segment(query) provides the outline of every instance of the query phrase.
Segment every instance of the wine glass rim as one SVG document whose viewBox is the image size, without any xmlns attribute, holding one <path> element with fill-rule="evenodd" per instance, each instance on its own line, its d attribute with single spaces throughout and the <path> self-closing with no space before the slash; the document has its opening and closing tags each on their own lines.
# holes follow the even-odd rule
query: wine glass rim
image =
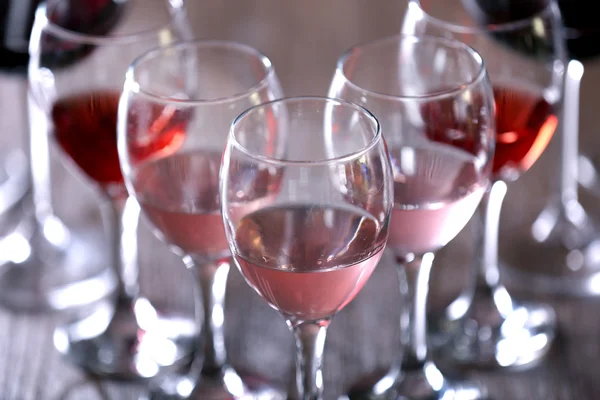
<svg viewBox="0 0 600 400">
<path fill-rule="evenodd" d="M 191 106 L 214 105 L 237 101 L 252 94 L 260 91 L 267 87 L 275 72 L 272 62 L 265 54 L 253 47 L 248 45 L 233 41 L 225 40 L 215 40 L 198 39 L 194 40 L 180 41 L 164 46 L 156 47 L 141 54 L 135 58 L 128 69 L 126 76 L 125 85 L 133 88 L 136 95 L 142 95 L 160 103 L 167 104 L 178 104 L 184 106 Z M 200 98 L 184 99 L 160 95 L 145 89 L 143 85 L 139 82 L 136 76 L 136 72 L 141 64 L 158 56 L 160 57 L 160 53 L 171 51 L 178 51 L 187 48 L 192 48 L 196 49 L 207 48 L 222 48 L 233 49 L 246 55 L 251 55 L 260 61 L 265 69 L 265 74 L 257 83 L 242 92 L 227 96 L 204 99 Z"/>
<path fill-rule="evenodd" d="M 128 45 L 145 40 L 149 40 L 160 36 L 174 30 L 173 22 L 171 17 L 167 23 L 133 33 L 117 35 L 93 35 L 74 31 L 61 26 L 51 21 L 47 14 L 48 5 L 44 1 L 37 7 L 35 18 L 36 22 L 43 17 L 43 30 L 63 40 L 67 40 L 78 44 L 98 46 L 113 46 Z"/>
<path fill-rule="evenodd" d="M 482 56 L 472 47 L 464 43 L 454 39 L 431 35 L 417 35 L 401 34 L 399 35 L 389 36 L 366 42 L 354 45 L 345 51 L 338 60 L 336 69 L 350 86 L 356 90 L 369 95 L 375 98 L 386 100 L 401 101 L 433 101 L 456 96 L 457 95 L 480 83 L 487 75 L 485 63 Z M 407 40 L 410 39 L 415 43 L 422 41 L 429 41 L 442 43 L 449 47 L 460 48 L 469 53 L 479 66 L 477 73 L 470 79 L 449 89 L 433 91 L 427 93 L 411 95 L 397 95 L 389 94 L 365 88 L 357 84 L 349 77 L 345 73 L 344 68 L 348 59 L 355 51 L 377 46 L 390 42 Z"/>
<path fill-rule="evenodd" d="M 548 1 L 548 4 L 541 10 L 528 17 L 514 20 L 509 22 L 494 24 L 483 24 L 479 26 L 468 26 L 459 24 L 435 17 L 428 13 L 422 5 L 423 1 L 421 0 L 409 0 L 408 8 L 416 5 L 426 18 L 436 24 L 444 27 L 444 29 L 455 33 L 466 34 L 478 34 L 484 32 L 505 32 L 524 28 L 531 25 L 534 19 L 553 14 L 555 10 L 553 1 Z"/>
<path fill-rule="evenodd" d="M 285 97 L 256 105 L 249 108 L 239 115 L 233 122 L 230 129 L 229 139 L 236 148 L 249 157 L 257 160 L 263 163 L 278 166 L 297 166 L 310 167 L 325 166 L 347 162 L 354 160 L 367 153 L 376 146 L 383 140 L 379 121 L 372 112 L 360 105 L 342 99 L 323 96 L 296 96 L 292 97 Z M 359 149 L 340 156 L 317 160 L 290 160 L 274 157 L 262 155 L 254 153 L 237 140 L 235 132 L 237 125 L 246 117 L 251 113 L 255 112 L 260 109 L 279 103 L 302 102 L 304 101 L 319 101 L 325 103 L 334 103 L 344 106 L 353 108 L 367 117 L 373 124 L 374 134 L 370 141 Z"/>
</svg>

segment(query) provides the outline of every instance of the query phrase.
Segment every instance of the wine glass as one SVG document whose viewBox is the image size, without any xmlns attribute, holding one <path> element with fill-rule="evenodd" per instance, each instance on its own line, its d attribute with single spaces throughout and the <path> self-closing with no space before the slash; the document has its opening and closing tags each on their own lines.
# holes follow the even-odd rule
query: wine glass
<svg viewBox="0 0 600 400">
<path fill-rule="evenodd" d="M 3 273 L 0 279 L 0 304 L 16 311 L 37 312 L 63 310 L 90 305 L 114 290 L 115 283 L 110 270 L 98 261 L 99 255 L 92 243 L 95 238 L 86 231 L 69 229 L 54 213 L 51 192 L 49 152 L 43 115 L 36 108 L 30 92 L 26 96 L 13 98 L 28 113 L 29 127 L 27 147 L 30 164 L 30 169 L 23 168 L 18 156 L 11 156 L 12 166 L 6 168 L 2 178 L 6 182 L 5 194 L 1 193 L 3 205 L 16 207 L 19 218 L 16 228 L 1 240 L 4 257 L 2 261 Z M 4 31 L 6 48 L 2 48 L 2 68 L 10 66 L 19 72 L 26 68 L 30 59 L 27 50 L 36 7 L 40 2 L 36 0 L 19 7 L 11 1 L 10 28 Z M 56 22 L 77 18 L 91 29 L 110 31 L 114 26 L 114 21 L 120 10 L 109 0 L 102 0 L 92 5 L 82 2 L 75 8 L 63 8 L 60 13 L 56 13 L 49 18 Z M 81 53 L 73 52 L 69 62 L 76 62 Z M 30 195 L 22 196 L 30 183 Z M 8 219 L 15 219 L 14 212 L 8 212 Z"/>
<path fill-rule="evenodd" d="M 531 14 L 527 8 L 522 10 L 521 20 L 508 19 L 503 13 L 491 21 L 486 7 L 492 7 L 497 3 L 455 0 L 440 2 L 424 0 L 410 0 L 402 31 L 413 34 L 434 34 L 458 39 L 472 46 L 484 58 L 494 90 L 496 126 L 496 145 L 492 174 L 493 186 L 484 199 L 481 214 L 483 225 L 475 225 L 482 230 L 477 237 L 476 247 L 481 253 L 474 266 L 474 281 L 467 290 L 446 309 L 442 329 L 450 332 L 451 339 L 442 350 L 452 362 L 465 365 L 496 367 L 523 366 L 528 365 L 544 356 L 550 347 L 555 334 L 555 312 L 545 304 L 521 304 L 512 299 L 500 280 L 498 264 L 498 231 L 501 206 L 507 187 L 505 183 L 515 180 L 532 166 L 550 142 L 558 123 L 557 113 L 562 91 L 564 68 L 564 47 L 556 3 L 549 1 L 542 10 Z M 518 253 L 521 245 L 514 242 L 509 253 Z M 522 252 L 532 252 L 529 247 Z"/>
<path fill-rule="evenodd" d="M 222 161 L 220 190 L 225 230 L 235 263 L 248 283 L 269 305 L 282 314 L 295 338 L 297 349 L 297 379 L 298 399 L 323 399 L 322 359 L 327 329 L 333 316 L 352 300 L 365 284 L 378 263 L 386 244 L 393 197 L 392 173 L 385 143 L 382 138 L 377 120 L 364 108 L 342 100 L 320 97 L 300 97 L 283 99 L 253 107 L 238 117 L 233 124 Z"/>
<path fill-rule="evenodd" d="M 508 285 L 523 290 L 533 290 L 540 293 L 574 296 L 599 296 L 600 289 L 597 283 L 600 278 L 600 243 L 598 239 L 600 228 L 594 220 L 597 215 L 595 202 L 579 196 L 578 183 L 596 198 L 600 193 L 596 161 L 584 146 L 579 147 L 579 103 L 581 79 L 584 73 L 583 61 L 596 57 L 600 54 L 600 47 L 597 40 L 600 34 L 600 29 L 593 14 L 594 4 L 580 0 L 558 0 L 558 4 L 564 24 L 563 34 L 570 60 L 566 67 L 560 143 L 560 161 L 555 172 L 551 175 L 554 182 L 558 176 L 558 185 L 547 203 L 527 231 L 517 237 L 523 246 L 531 249 L 528 257 L 519 252 L 513 256 L 508 252 L 500 251 L 502 272 Z M 496 6 L 495 12 L 510 13 L 520 9 L 515 0 Z M 531 255 L 536 254 L 534 263 Z"/>
<path fill-rule="evenodd" d="M 485 391 L 474 384 L 455 384 L 448 381 L 435 366 L 428 353 L 426 330 L 426 304 L 429 277 L 435 252 L 444 246 L 458 234 L 471 218 L 487 189 L 491 172 L 495 129 L 493 94 L 481 57 L 472 49 L 460 42 L 444 38 L 407 36 L 385 38 L 351 48 L 339 60 L 329 91 L 329 95 L 356 102 L 369 108 L 381 122 L 382 130 L 388 144 L 394 173 L 394 201 L 388 246 L 397 260 L 401 291 L 408 296 L 401 320 L 402 353 L 390 372 L 372 387 L 354 387 L 347 396 L 358 399 L 476 399 L 484 396 Z"/>
<path fill-rule="evenodd" d="M 137 59 L 129 69 L 119 108 L 119 155 L 128 190 L 139 201 L 143 213 L 156 235 L 179 254 L 198 282 L 196 304 L 198 318 L 203 319 L 204 334 L 196 367 L 202 367 L 199 381 L 194 367 L 189 377 L 167 377 L 151 394 L 150 398 L 260 398 L 276 391 L 262 384 L 260 379 L 248 376 L 243 382 L 227 361 L 223 321 L 227 277 L 230 269 L 230 253 L 223 226 L 218 193 L 220 164 L 229 129 L 236 116 L 249 107 L 280 97 L 282 93 L 277 77 L 269 59 L 258 51 L 242 44 L 224 41 L 192 41 L 151 51 Z M 140 151 L 140 144 L 147 142 L 158 128 L 178 140 L 161 142 L 170 145 L 157 152 Z M 276 176 L 265 170 L 260 172 L 265 182 L 275 182 Z M 248 171 L 244 182 L 251 189 L 253 171 Z M 268 144 L 275 146 L 275 139 L 265 138 Z"/>
<path fill-rule="evenodd" d="M 12 110 L 19 112 L 23 111 L 22 115 L 15 115 L 5 121 L 1 128 L 11 130 L 11 135 L 5 135 L 0 144 L 0 244 L 2 256 L 2 265 L 11 260 L 18 252 L 13 251 L 14 239 L 19 237 L 18 227 L 24 211 L 28 209 L 28 205 L 30 186 L 30 175 L 26 155 L 19 147 L 15 148 L 15 133 L 20 136 L 19 129 L 26 129 L 27 125 L 22 119 L 25 114 L 27 100 L 25 87 L 21 83 L 21 78 L 26 69 L 28 58 L 28 42 L 33 14 L 38 2 L 34 1 L 25 7 L 19 7 L 9 1 L 0 13 L 0 24 L 3 28 L 0 33 L 0 84 L 3 88 L 2 104 L 13 104 Z M 10 80 L 17 85 L 10 84 L 11 90 L 6 86 Z M 13 75 L 18 75 L 16 81 Z"/>
<path fill-rule="evenodd" d="M 126 71 L 135 56 L 158 45 L 166 45 L 176 40 L 178 35 L 165 2 L 161 0 L 132 0 L 125 2 L 113 2 L 102 14 L 111 28 L 92 23 L 82 16 L 91 5 L 87 0 L 55 0 L 41 6 L 37 9 L 31 40 L 31 58 L 29 66 L 30 99 L 32 128 L 32 157 L 48 160 L 47 135 L 51 136 L 60 148 L 63 161 L 96 192 L 102 203 L 102 210 L 110 246 L 110 257 L 97 257 L 108 265 L 119 281 L 114 295 L 71 313 L 57 326 L 53 337 L 56 349 L 93 374 L 122 379 L 148 378 L 167 368 L 187 362 L 191 358 L 198 329 L 194 322 L 177 315 L 158 312 L 140 293 L 137 280 L 137 242 L 136 238 L 139 207 L 135 200 L 127 196 L 120 169 L 117 151 L 117 106 Z M 138 152 L 146 157 L 157 152 L 175 151 L 181 137 L 167 130 L 169 119 L 164 115 L 139 143 Z M 44 233 L 50 225 L 54 239 L 65 235 L 55 221 L 45 222 Z M 103 288 L 96 283 L 87 285 L 71 296 L 82 296 Z M 170 328 L 173 324 L 187 326 L 174 334 Z M 79 265 L 79 273 L 88 273 L 89 265 Z M 37 165 L 43 175 L 46 162 Z M 45 204 L 38 204 L 38 210 L 44 212 Z"/>
</svg>

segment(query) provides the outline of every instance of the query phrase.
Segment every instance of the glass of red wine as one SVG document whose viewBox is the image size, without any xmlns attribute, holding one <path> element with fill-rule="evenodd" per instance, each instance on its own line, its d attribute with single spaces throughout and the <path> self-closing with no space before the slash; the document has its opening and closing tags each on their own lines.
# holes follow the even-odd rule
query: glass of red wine
<svg viewBox="0 0 600 400">
<path fill-rule="evenodd" d="M 113 2 L 103 15 L 109 17 L 110 31 L 104 25 L 91 23 L 86 12 L 97 3 L 86 0 L 59 0 L 48 2 L 37 10 L 31 41 L 31 57 L 29 67 L 30 98 L 32 129 L 32 158 L 48 156 L 47 147 L 48 135 L 55 141 L 67 166 L 93 188 L 101 203 L 110 248 L 108 258 L 101 251 L 97 263 L 109 267 L 118 283 L 107 296 L 101 283 L 93 282 L 69 295 L 77 297 L 101 291 L 105 297 L 86 307 L 81 307 L 62 318 L 54 333 L 55 348 L 74 362 L 93 374 L 121 379 L 149 378 L 170 367 L 188 362 L 191 358 L 198 331 L 195 322 L 180 315 L 157 311 L 146 298 L 140 296 L 137 278 L 137 226 L 140 208 L 134 198 L 128 198 L 120 168 L 117 150 L 117 115 L 118 103 L 126 72 L 134 57 L 151 48 L 166 45 L 178 39 L 178 29 L 172 22 L 171 11 L 163 0 L 132 0 L 125 2 Z M 145 133 L 138 146 L 139 157 L 149 157 L 158 152 L 173 152 L 181 143 L 180 115 L 157 112 L 146 117 L 154 122 L 153 129 Z M 44 215 L 43 231 L 50 229 L 54 241 L 65 235 L 53 220 L 47 223 Z M 185 324 L 189 329 L 173 334 L 170 324 Z M 83 264 L 75 272 L 88 275 L 93 266 Z M 62 269 L 52 270 L 45 275 L 62 273 Z M 71 257 L 82 256 L 80 251 Z"/>
<path fill-rule="evenodd" d="M 2 156 L 2 167 L 0 171 L 0 230 L 4 236 L 0 244 L 4 248 L 2 264 L 4 272 L 0 278 L 0 304 L 15 311 L 34 312 L 59 311 L 92 304 L 114 289 L 114 280 L 105 265 L 97 262 L 98 257 L 94 244 L 98 240 L 85 229 L 69 229 L 54 212 L 52 197 L 51 168 L 44 118 L 35 108 L 31 95 L 24 87 L 23 96 L 14 96 L 14 91 L 10 91 L 16 109 L 28 112 L 29 132 L 27 146 L 30 168 L 23 161 L 20 152 L 11 152 Z M 0 71 L 6 72 L 26 73 L 29 61 L 28 47 L 36 11 L 40 2 L 36 0 L 24 2 L 8 0 L 0 4 Z M 77 17 L 90 30 L 109 32 L 120 18 L 123 8 L 110 0 L 99 0 L 94 3 L 71 0 L 71 3 L 79 3 L 76 11 L 71 7 L 62 7 L 61 11 L 48 16 L 54 23 L 67 24 Z M 72 51 L 69 63 L 75 63 L 79 58 L 79 53 Z M 58 54 L 51 50 L 49 57 Z M 37 32 L 41 29 L 38 18 Z M 69 49 L 64 49 L 63 54 L 68 53 Z"/>
<path fill-rule="evenodd" d="M 224 318 L 226 287 L 231 255 L 223 225 L 219 195 L 219 171 L 223 152 L 232 122 L 239 114 L 250 107 L 282 96 L 281 88 L 270 60 L 258 51 L 245 45 L 224 41 L 191 41 L 154 50 L 139 57 L 130 68 L 123 91 L 119 111 L 119 155 L 129 193 L 138 200 L 143 214 L 157 236 L 171 247 L 172 251 L 181 256 L 197 282 L 196 310 L 204 331 L 197 358 L 189 375 L 169 375 L 151 390 L 149 397 L 158 399 L 167 398 L 195 399 L 214 398 L 269 398 L 280 393 L 255 376 L 240 375 L 228 364 L 225 348 Z M 267 201 L 274 194 L 266 190 L 278 188 L 280 177 L 276 169 L 240 170 L 245 186 L 238 191 L 240 202 L 250 196 L 258 203 Z M 157 136 L 167 147 L 152 137 L 163 131 L 167 124 L 177 140 L 166 140 L 165 136 Z M 277 137 L 266 131 L 265 145 L 277 147 Z M 153 144 L 158 151 L 148 151 L 144 144 Z M 275 114 L 269 113 L 269 123 L 276 124 Z"/>
<path fill-rule="evenodd" d="M 334 315 L 350 302 L 363 287 L 378 264 L 386 243 L 393 199 L 392 173 L 386 146 L 377 121 L 370 112 L 359 106 L 342 100 L 320 97 L 297 97 L 278 100 L 251 108 L 238 117 L 233 124 L 222 162 L 220 189 L 225 230 L 235 262 L 248 284 L 273 308 L 282 314 L 295 338 L 297 350 L 296 373 L 297 399 L 323 400 L 323 380 L 322 365 L 326 331 Z"/>
<path fill-rule="evenodd" d="M 555 187 L 545 206 L 531 224 L 524 224 L 524 229 L 504 244 L 510 248 L 518 241 L 520 249 L 530 249 L 526 251 L 505 251 L 501 248 L 502 273 L 507 285 L 522 290 L 533 290 L 537 293 L 573 296 L 599 296 L 600 289 L 597 283 L 600 278 L 600 228 L 595 220 L 597 198 L 600 193 L 597 159 L 590 154 L 589 146 L 579 146 L 579 91 L 584 69 L 582 62 L 600 56 L 600 27 L 594 14 L 595 3 L 584 0 L 559 0 L 558 2 L 564 27 L 561 31 L 566 43 L 566 47 L 570 60 L 566 67 L 561 129 L 559 140 L 560 154 L 556 172 L 549 174 Z M 480 19 L 490 23 L 515 20 L 532 14 L 545 6 L 546 1 L 526 2 L 518 0 L 476 0 L 482 11 Z M 579 195 L 579 184 L 591 195 Z"/>
<path fill-rule="evenodd" d="M 392 161 L 394 184 L 394 203 L 387 247 L 394 255 L 397 261 L 401 292 L 407 296 L 406 306 L 401 310 L 401 336 L 403 349 L 392 369 L 373 386 L 361 382 L 352 388 L 347 396 L 351 399 L 475 399 L 484 397 L 486 390 L 473 383 L 455 383 L 446 379 L 438 369 L 429 355 L 426 332 L 426 305 L 430 273 L 435 253 L 456 236 L 472 217 L 487 189 L 491 175 L 495 127 L 493 93 L 482 59 L 474 50 L 460 42 L 445 38 L 406 36 L 386 38 L 351 48 L 340 58 L 328 95 L 356 102 L 369 108 L 380 121 Z"/>
<path fill-rule="evenodd" d="M 481 209 L 482 224 L 475 224 L 481 231 L 476 237 L 477 258 L 474 264 L 473 281 L 469 288 L 447 308 L 440 324 L 440 330 L 449 332 L 449 341 L 441 348 L 451 362 L 469 366 L 508 367 L 529 365 L 546 354 L 552 343 L 555 333 L 555 313 L 548 305 L 534 303 L 522 304 L 514 300 L 500 281 L 498 262 L 498 232 L 501 206 L 507 187 L 505 182 L 512 182 L 529 169 L 543 152 L 553 136 L 558 123 L 557 115 L 562 93 L 565 51 L 556 4 L 549 1 L 541 10 L 521 19 L 486 24 L 481 16 L 486 14 L 477 0 L 452 0 L 448 1 L 410 0 L 403 25 L 403 32 L 420 35 L 428 34 L 441 35 L 463 41 L 479 52 L 485 61 L 494 92 L 496 125 L 496 143 L 492 174 L 493 185 L 484 197 Z M 447 140 L 460 146 L 465 141 L 447 134 Z M 526 248 L 537 260 L 539 255 L 532 248 Z M 509 252 L 516 252 L 519 245 L 515 243 Z"/>
</svg>

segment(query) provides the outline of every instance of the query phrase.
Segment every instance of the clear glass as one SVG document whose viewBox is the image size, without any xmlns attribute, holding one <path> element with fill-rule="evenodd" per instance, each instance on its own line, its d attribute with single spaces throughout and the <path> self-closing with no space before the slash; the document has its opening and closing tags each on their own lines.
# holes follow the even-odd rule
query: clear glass
<svg viewBox="0 0 600 400">
<path fill-rule="evenodd" d="M 247 282 L 269 305 L 282 314 L 295 338 L 297 349 L 297 380 L 298 398 L 304 400 L 323 400 L 322 359 L 327 328 L 333 316 L 352 300 L 365 284 L 379 261 L 386 243 L 393 199 L 392 173 L 385 143 L 382 138 L 377 120 L 362 107 L 340 100 L 318 97 L 300 97 L 279 100 L 251 108 L 234 121 L 222 161 L 220 190 L 225 230 L 235 262 Z"/>
<path fill-rule="evenodd" d="M 454 385 L 446 380 L 430 358 L 427 343 L 426 305 L 430 274 L 435 252 L 452 240 L 472 217 L 489 184 L 495 140 L 495 125 L 493 92 L 480 55 L 464 44 L 452 39 L 408 36 L 387 38 L 351 48 L 339 60 L 328 95 L 356 102 L 369 108 L 380 121 L 390 152 L 394 174 L 394 205 L 387 247 L 397 258 L 401 292 L 407 296 L 406 307 L 401 310 L 402 351 L 393 369 L 373 387 L 362 387 L 359 383 L 349 394 L 350 398 L 446 399 L 480 398 L 485 391 L 471 384 Z"/>
<path fill-rule="evenodd" d="M 474 48 L 484 58 L 494 91 L 496 126 L 496 144 L 492 178 L 496 183 L 486 195 L 481 207 L 482 231 L 477 237 L 476 249 L 480 254 L 474 266 L 473 281 L 465 293 L 449 306 L 444 316 L 444 324 L 451 333 L 452 338 L 444 350 L 453 362 L 469 365 L 496 367 L 523 366 L 540 359 L 551 346 L 555 330 L 555 314 L 551 308 L 542 304 L 519 304 L 512 299 L 500 280 L 498 257 L 498 230 L 501 205 L 506 189 L 504 182 L 514 181 L 534 164 L 552 138 L 558 123 L 558 113 L 562 96 L 565 52 L 558 10 L 555 2 L 546 1 L 542 10 L 525 10 L 518 20 L 493 12 L 495 3 L 482 0 L 466 2 L 459 0 L 440 2 L 425 0 L 410 0 L 402 32 L 420 35 L 441 35 L 463 41 Z M 517 239 L 505 256 L 524 257 Z M 538 253 L 529 248 L 523 252 L 535 254 L 535 264 L 541 265 Z"/>
<path fill-rule="evenodd" d="M 171 395 L 175 398 L 249 398 L 261 398 L 274 391 L 268 387 L 254 385 L 265 380 L 238 376 L 228 363 L 225 348 L 224 319 L 226 282 L 231 263 L 229 249 L 223 226 L 218 191 L 221 159 L 231 124 L 238 115 L 249 107 L 281 97 L 282 92 L 270 60 L 256 50 L 241 44 L 224 41 L 193 41 L 151 51 L 136 59 L 129 70 L 119 106 L 118 142 L 121 165 L 129 193 L 139 201 L 145 218 L 156 235 L 180 255 L 198 282 L 196 304 L 199 323 L 203 323 L 204 332 L 197 361 L 190 377 L 169 377 L 149 394 L 153 399 Z M 200 377 L 192 376 L 201 368 Z"/>
<path fill-rule="evenodd" d="M 118 278 L 114 298 L 106 298 L 70 315 L 56 328 L 54 342 L 57 349 L 84 368 L 97 375 L 126 379 L 149 378 L 164 368 L 190 360 L 198 329 L 191 328 L 186 334 L 170 335 L 168 326 L 172 319 L 182 317 L 157 312 L 145 298 L 140 297 L 137 279 L 137 226 L 140 208 L 132 197 L 128 199 L 120 169 L 117 151 L 117 115 L 118 103 L 126 72 L 135 56 L 157 46 L 165 46 L 178 39 L 178 28 L 172 23 L 171 12 L 163 0 L 133 0 L 125 2 L 100 2 L 94 5 L 85 0 L 55 0 L 37 9 L 31 40 L 29 69 L 32 171 L 36 188 L 34 195 L 37 220 L 54 241 L 67 237 L 68 233 L 54 217 L 50 202 L 48 136 L 52 138 L 61 152 L 61 158 L 71 170 L 97 193 L 101 203 L 109 245 L 109 257 L 97 257 Z M 70 296 L 81 296 L 98 291 L 98 284 L 89 284 Z M 86 273 L 93 266 L 83 265 L 79 267 Z M 98 15 L 95 7 L 104 7 Z M 81 257 L 82 249 L 75 254 Z"/>
</svg>

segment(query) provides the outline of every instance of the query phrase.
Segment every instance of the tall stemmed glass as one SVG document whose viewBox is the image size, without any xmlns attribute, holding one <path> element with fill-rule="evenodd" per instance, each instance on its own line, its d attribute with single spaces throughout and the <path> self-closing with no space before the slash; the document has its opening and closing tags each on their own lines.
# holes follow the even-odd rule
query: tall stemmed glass
<svg viewBox="0 0 600 400">
<path fill-rule="evenodd" d="M 90 27 L 89 21 L 73 17 L 73 10 L 87 10 L 88 0 L 55 0 L 43 5 L 37 10 L 31 41 L 31 58 L 29 69 L 32 127 L 38 140 L 46 141 L 49 133 L 62 151 L 62 159 L 75 168 L 76 175 L 84 174 L 87 182 L 91 182 L 102 202 L 104 219 L 110 245 L 109 265 L 118 279 L 115 308 L 111 298 L 71 314 L 56 328 L 53 341 L 57 349 L 92 373 L 125 379 L 151 377 L 163 368 L 189 359 L 197 330 L 193 322 L 189 320 L 187 330 L 171 335 L 168 328 L 172 321 L 169 316 L 159 314 L 146 299 L 139 297 L 136 235 L 139 207 L 133 198 L 128 199 L 120 169 L 117 151 L 117 106 L 126 71 L 135 56 L 151 48 L 177 40 L 177 28 L 173 25 L 167 4 L 161 0 L 133 0 L 113 4 L 114 29 L 110 33 Z M 181 144 L 181 130 L 176 130 L 177 115 L 155 113 L 145 116 L 155 122 L 151 129 L 141 132 L 136 142 L 138 157 L 143 158 L 175 151 Z M 34 157 L 48 157 L 46 146 L 41 146 Z M 83 273 L 89 266 L 82 266 Z"/>
<path fill-rule="evenodd" d="M 181 256 L 198 281 L 196 305 L 198 317 L 204 328 L 203 342 L 196 367 L 201 367 L 202 374 L 196 383 L 196 377 L 167 378 L 162 386 L 151 393 L 152 398 L 174 397 L 179 398 L 261 398 L 271 392 L 269 388 L 250 386 L 258 380 L 247 380 L 245 386 L 227 361 L 223 328 L 226 284 L 230 266 L 230 253 L 223 226 L 218 192 L 220 163 L 230 127 L 235 117 L 249 107 L 281 97 L 281 89 L 269 58 L 245 45 L 223 41 L 197 41 L 184 43 L 151 51 L 138 58 L 129 69 L 119 108 L 119 154 L 128 190 L 140 203 L 143 213 L 157 236 L 169 244 L 174 252 Z M 179 138 L 177 147 L 148 155 L 139 152 L 139 142 L 147 139 L 144 135 L 171 121 Z M 246 171 L 244 184 L 248 186 L 237 193 L 241 202 L 247 196 L 263 197 L 268 194 L 251 191 L 255 172 L 264 184 L 275 184 L 277 176 L 266 170 Z M 276 146 L 276 137 L 267 136 L 263 138 L 269 146 Z M 269 114 L 270 120 L 275 123 L 274 114 Z"/>
<path fill-rule="evenodd" d="M 564 26 L 562 31 L 570 61 L 566 67 L 561 129 L 559 138 L 560 161 L 556 163 L 556 170 L 549 175 L 556 187 L 548 198 L 545 206 L 530 226 L 524 226 L 512 235 L 510 240 L 502 240 L 500 249 L 501 273 L 509 286 L 523 290 L 533 290 L 537 293 L 555 294 L 571 296 L 600 296 L 600 288 L 597 283 L 600 278 L 600 228 L 594 219 L 596 204 L 578 196 L 578 183 L 596 197 L 600 194 L 600 188 L 596 163 L 584 146 L 579 146 L 579 109 L 580 86 L 584 71 L 583 62 L 600 56 L 600 26 L 595 15 L 595 3 L 584 0 L 557 0 Z M 481 8 L 480 18 L 488 23 L 496 23 L 520 19 L 529 15 L 537 8 L 546 6 L 543 1 L 527 2 L 520 0 L 473 0 Z M 514 251 L 516 247 L 524 251 Z"/>
<path fill-rule="evenodd" d="M 446 348 L 453 362 L 482 366 L 497 367 L 523 366 L 541 358 L 551 346 L 555 329 L 555 313 L 550 307 L 542 304 L 521 304 L 514 301 L 500 282 L 498 263 L 498 230 L 501 205 L 506 189 L 505 181 L 513 181 L 530 168 L 546 148 L 556 129 L 558 106 L 561 98 L 564 69 L 564 44 L 562 40 L 559 14 L 555 2 L 547 2 L 543 9 L 520 20 L 486 25 L 481 20 L 482 10 L 477 8 L 479 3 L 456 0 L 445 1 L 411 0 L 403 25 L 404 33 L 441 35 L 464 41 L 480 53 L 484 59 L 494 88 L 496 125 L 496 145 L 492 177 L 495 183 L 483 202 L 482 212 L 483 226 L 476 245 L 482 256 L 474 263 L 474 282 L 446 311 L 446 326 L 454 336 Z M 450 142 L 462 142 L 461 138 L 447 137 Z"/>
<path fill-rule="evenodd" d="M 249 285 L 284 317 L 296 340 L 298 398 L 304 400 L 319 400 L 323 398 L 322 359 L 327 328 L 333 316 L 352 300 L 365 284 L 378 263 L 386 243 L 393 199 L 392 174 L 386 147 L 376 119 L 362 107 L 340 100 L 314 97 L 284 99 L 251 108 L 236 119 L 231 130 L 222 164 L 220 189 L 225 230 L 236 264 Z"/>
<path fill-rule="evenodd" d="M 454 385 L 444 378 L 429 356 L 426 333 L 426 305 L 430 273 L 435 252 L 444 246 L 458 234 L 471 218 L 488 187 L 494 147 L 493 93 L 481 57 L 471 48 L 455 40 L 430 37 L 399 36 L 384 39 L 351 48 L 340 59 L 328 94 L 355 102 L 369 108 L 381 122 L 382 130 L 389 147 L 394 175 L 394 202 L 388 247 L 397 259 L 401 290 L 408 295 L 407 306 L 402 312 L 401 323 L 403 353 L 390 372 L 372 388 L 354 388 L 349 398 L 447 399 L 474 399 L 483 396 L 483 390 L 472 384 Z"/>
<path fill-rule="evenodd" d="M 13 99 L 28 112 L 29 132 L 27 145 L 30 164 L 29 172 L 23 168 L 19 158 L 12 157 L 11 163 L 15 166 L 2 171 L 0 180 L 6 180 L 6 198 L 4 192 L 0 209 L 3 214 L 11 205 L 19 211 L 20 217 L 17 228 L 1 241 L 3 252 L 2 263 L 3 273 L 0 277 L 0 304 L 15 311 L 35 312 L 60 311 L 93 304 L 114 290 L 115 282 L 110 269 L 98 261 L 100 257 L 94 245 L 94 237 L 83 229 L 69 229 L 54 212 L 52 197 L 51 167 L 45 117 L 36 107 L 30 90 L 23 98 L 17 97 Z M 22 26 L 23 29 L 8 29 L 9 36 L 16 33 L 20 37 L 14 37 L 17 53 L 3 54 L 3 61 L 14 61 L 27 64 L 27 54 L 21 52 L 23 44 L 30 43 L 31 52 L 36 52 L 39 48 L 40 31 L 48 18 L 54 23 L 63 25 L 76 21 L 87 29 L 108 33 L 119 19 L 124 8 L 118 7 L 110 0 L 103 0 L 91 5 L 87 2 L 73 2 L 74 7 L 61 7 L 60 11 L 47 16 L 41 11 L 45 6 L 34 8 L 41 1 L 29 2 L 21 7 L 14 7 L 16 14 L 11 12 L 10 25 Z M 75 63 L 84 53 L 63 48 L 63 52 L 48 53 L 46 57 L 60 56 L 64 65 Z M 45 17 L 36 19 L 35 33 L 29 42 L 33 15 L 27 13 L 37 11 L 37 15 Z M 27 189 L 28 179 L 31 184 L 31 194 L 20 206 L 17 201 Z M 15 220 L 13 212 L 1 219 Z M 20 38 L 21 34 L 27 34 L 27 38 Z"/>
</svg>

